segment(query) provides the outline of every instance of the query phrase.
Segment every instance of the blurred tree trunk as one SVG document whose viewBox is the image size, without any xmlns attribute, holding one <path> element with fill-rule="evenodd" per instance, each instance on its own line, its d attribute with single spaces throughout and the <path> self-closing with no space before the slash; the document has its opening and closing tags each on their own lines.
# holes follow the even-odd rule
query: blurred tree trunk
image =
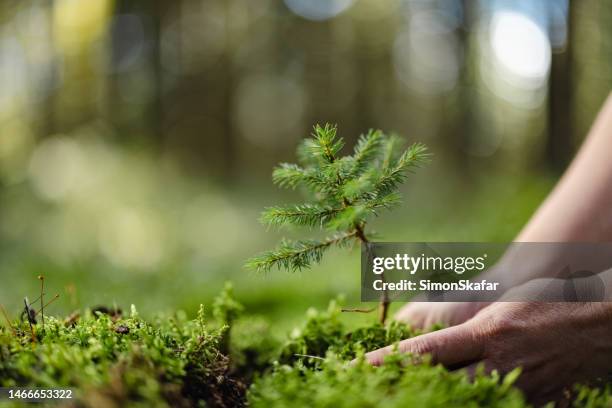
<svg viewBox="0 0 612 408">
<path fill-rule="evenodd" d="M 41 124 L 39 127 L 39 136 L 41 139 L 53 134 L 56 133 L 56 125 L 55 110 L 56 94 L 57 90 L 53 90 L 47 94 L 42 105 L 42 117 Z M 49 27 L 53 27 L 53 3 L 47 2 L 45 5 L 45 16 L 47 19 Z M 56 81 L 56 75 L 59 75 L 55 60 L 51 69 L 54 71 L 50 75 L 52 81 Z M 55 43 L 52 29 L 49 29 L 48 35 L 50 36 L 49 44 L 55 47 Z"/>
<path fill-rule="evenodd" d="M 450 157 L 455 168 L 463 172 L 470 172 L 472 161 L 467 158 L 470 145 L 473 141 L 472 136 L 475 120 L 475 94 L 472 65 L 474 57 L 472 38 L 470 32 L 473 12 L 476 6 L 472 0 L 461 0 L 461 7 L 462 22 L 456 30 L 456 34 L 461 54 L 461 63 L 458 75 L 456 93 L 453 97 L 453 101 L 444 108 L 447 121 L 443 130 L 446 139 L 450 141 L 449 147 L 452 151 Z"/>
<path fill-rule="evenodd" d="M 113 71 L 117 52 L 117 41 L 111 25 L 109 28 L 110 30 L 109 59 L 107 68 L 109 72 L 106 79 L 105 110 L 106 120 L 116 128 L 119 135 L 124 134 L 123 130 L 125 125 L 121 113 L 124 109 L 121 102 L 120 93 L 120 74 Z M 116 3 L 114 7 L 112 18 L 122 14 L 127 13 L 133 9 L 134 1 L 126 0 Z"/>
<path fill-rule="evenodd" d="M 111 21 L 110 67 L 107 79 L 106 110 L 109 121 L 117 128 L 120 135 L 130 134 L 133 142 L 140 141 L 155 149 L 163 148 L 164 142 L 163 138 L 165 113 L 163 102 L 163 91 L 164 83 L 161 48 L 161 38 L 164 21 L 170 7 L 178 7 L 180 2 L 165 3 L 161 0 L 154 0 L 147 2 L 140 0 L 124 0 L 116 4 L 113 17 L 127 15 L 133 15 L 141 18 L 144 29 L 145 41 L 151 45 L 147 49 L 143 68 L 134 68 L 140 71 L 138 75 L 145 75 L 151 78 L 152 93 L 143 98 L 141 102 L 145 104 L 145 110 L 137 115 L 130 115 L 133 108 L 130 103 L 125 101 L 122 93 L 130 92 L 131 81 L 126 80 L 133 72 L 118 71 L 115 66 L 125 53 L 122 49 L 124 45 L 121 30 L 116 32 Z"/>
<path fill-rule="evenodd" d="M 166 4 L 161 0 L 154 0 L 150 3 L 152 20 L 151 35 L 151 50 L 150 63 L 154 81 L 154 92 L 149 109 L 149 123 L 151 134 L 154 138 L 156 147 L 161 148 L 164 144 L 164 118 L 163 95 L 164 80 L 163 75 L 161 45 L 161 38 L 163 26 L 163 21 L 167 6 L 172 6 L 173 2 L 169 2 Z M 181 2 L 176 2 L 179 6 Z"/>
<path fill-rule="evenodd" d="M 553 52 L 552 56 L 549 80 L 548 105 L 548 131 L 546 143 L 545 158 L 548 167 L 555 172 L 560 173 L 565 169 L 571 157 L 573 149 L 573 118 L 572 66 L 573 58 L 572 54 L 573 48 L 572 40 L 573 34 L 573 18 L 574 2 L 570 0 L 568 4 L 566 48 L 561 52 Z"/>
<path fill-rule="evenodd" d="M 221 113 L 222 117 L 221 121 L 224 135 L 221 141 L 222 155 L 223 155 L 222 172 L 223 178 L 229 181 L 234 181 L 236 178 L 236 154 L 237 150 L 236 141 L 236 132 L 233 123 L 235 81 L 233 57 L 234 45 L 232 41 L 233 36 L 231 31 L 233 27 L 230 8 L 233 6 L 231 2 L 224 0 L 225 36 L 225 49 L 222 57 L 221 66 L 221 75 L 223 83 L 221 100 L 220 102 L 222 109 Z"/>
</svg>

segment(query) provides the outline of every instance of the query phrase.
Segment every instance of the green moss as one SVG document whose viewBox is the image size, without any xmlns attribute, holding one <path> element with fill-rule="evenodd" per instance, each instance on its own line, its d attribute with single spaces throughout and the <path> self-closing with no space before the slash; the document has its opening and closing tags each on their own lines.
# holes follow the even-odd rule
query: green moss
<svg viewBox="0 0 612 408">
<path fill-rule="evenodd" d="M 612 407 L 612 386 L 609 384 L 605 384 L 600 387 L 594 388 L 581 385 L 574 386 L 574 398 L 572 406 L 578 408 L 578 407 L 585 408 L 595 408 Z"/>
<path fill-rule="evenodd" d="M 129 317 L 111 310 L 84 313 L 64 320 L 46 316 L 44 332 L 39 322 L 33 342 L 28 323 L 14 323 L 15 333 L 5 327 L 0 328 L 0 387 L 74 388 L 80 406 L 182 406 L 239 407 L 247 403 L 253 407 L 437 407 L 460 406 L 483 407 L 525 407 L 526 403 L 521 393 L 512 385 L 519 371 L 504 376 L 479 374 L 470 382 L 464 372 L 450 372 L 440 366 L 412 362 L 410 356 L 394 354 L 380 367 L 371 367 L 362 359 L 365 352 L 420 334 L 408 326 L 394 321 L 386 326 L 375 323 L 351 330 L 343 323 L 343 316 L 335 301 L 324 311 L 309 310 L 305 323 L 290 334 L 283 344 L 270 334 L 270 323 L 261 317 L 240 316 L 241 306 L 234 300 L 229 287 L 215 302 L 218 320 L 209 318 L 208 309 L 201 307 L 195 320 L 189 320 L 183 312 L 146 321 L 133 308 Z M 574 407 L 607 407 L 612 400 L 610 386 L 600 388 L 575 387 Z M 224 344 L 228 347 L 229 353 L 221 352 Z M 231 321 L 231 342 L 228 335 Z"/>
<path fill-rule="evenodd" d="M 134 309 L 131 317 L 112 316 L 98 312 L 94 314 L 88 311 L 83 316 L 66 321 L 46 316 L 44 332 L 40 325 L 36 326 L 36 335 L 32 338 L 29 326 L 25 323 L 16 326 L 16 335 L 4 327 L 0 333 L 0 385 L 6 387 L 24 386 L 49 388 L 74 387 L 80 400 L 91 406 L 107 403 L 121 406 L 142 404 L 151 406 L 196 405 L 203 403 L 219 406 L 235 406 L 242 403 L 245 387 L 241 382 L 231 376 L 229 359 L 218 351 L 226 328 L 207 325 L 202 309 L 197 320 L 188 320 L 183 313 L 147 322 L 137 316 Z"/>
<path fill-rule="evenodd" d="M 264 318 L 260 316 L 247 316 L 236 321 L 232 328 L 232 340 L 230 346 L 230 354 L 232 362 L 232 372 L 249 383 L 250 383 L 256 373 L 260 373 L 271 367 L 273 361 L 278 358 L 278 353 L 281 343 L 279 339 L 271 333 L 272 328 L 269 322 Z"/>
<path fill-rule="evenodd" d="M 525 407 L 529 406 L 520 391 L 513 386 L 521 371 L 515 370 L 503 377 L 495 372 L 489 375 L 478 372 L 472 382 L 463 371 L 450 371 L 439 365 L 433 366 L 427 360 L 416 363 L 409 355 L 394 354 L 387 357 L 383 366 L 373 367 L 366 363 L 363 357 L 364 353 L 422 333 L 398 322 L 392 322 L 386 326 L 376 323 L 350 331 L 343 323 L 342 314 L 336 303 L 332 302 L 326 311 L 309 310 L 306 322 L 300 328 L 293 331 L 281 350 L 278 360 L 270 371 L 258 377 L 248 391 L 248 404 L 253 407 L 431 407 Z M 609 385 L 602 388 L 575 386 L 573 399 L 567 405 L 592 408 L 612 406 L 612 389 Z"/>
<path fill-rule="evenodd" d="M 375 323 L 349 331 L 343 323 L 342 313 L 337 305 L 337 301 L 332 301 L 326 311 L 309 310 L 307 314 L 307 320 L 301 328 L 296 329 L 291 333 L 280 354 L 279 362 L 289 364 L 301 359 L 305 365 L 314 365 L 321 360 L 313 357 L 325 357 L 327 353 L 331 353 L 342 359 L 353 359 L 361 352 L 373 350 L 421 333 L 404 324 L 394 321 L 385 326 L 379 323 Z"/>
<path fill-rule="evenodd" d="M 449 406 L 500 407 L 522 407 L 526 405 L 522 394 L 511 386 L 519 372 L 514 372 L 502 379 L 496 374 L 488 376 L 480 373 L 472 383 L 463 372 L 450 372 L 440 366 L 432 366 L 426 363 L 413 364 L 410 356 L 397 354 L 389 356 L 381 367 L 370 366 L 363 358 L 364 353 L 420 334 L 403 323 L 393 322 L 386 327 L 377 323 L 348 332 L 342 321 L 339 309 L 333 301 L 325 312 L 309 311 L 307 321 L 301 328 L 294 331 L 280 353 L 280 359 L 269 374 L 259 377 L 249 390 L 248 401 L 252 407 L 372 407 L 376 406 L 395 407 L 445 407 Z M 357 357 L 353 365 L 348 362 Z"/>
<path fill-rule="evenodd" d="M 421 365 L 410 365 L 409 357 L 396 354 L 389 357 L 382 367 L 372 367 L 362 359 L 352 366 L 334 356 L 328 356 L 316 370 L 299 363 L 295 365 L 277 365 L 271 375 L 261 377 L 249 390 L 248 399 L 251 407 L 371 407 L 380 406 L 389 407 L 437 407 L 460 406 L 485 407 L 524 407 L 525 403 L 521 393 L 511 386 L 511 380 L 502 380 L 497 375 L 477 377 L 472 384 L 463 373 L 452 373 L 439 366 Z"/>
</svg>

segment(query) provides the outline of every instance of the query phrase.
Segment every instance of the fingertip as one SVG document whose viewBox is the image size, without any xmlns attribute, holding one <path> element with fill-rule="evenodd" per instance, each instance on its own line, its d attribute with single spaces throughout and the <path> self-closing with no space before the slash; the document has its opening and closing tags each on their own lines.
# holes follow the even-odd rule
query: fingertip
<svg viewBox="0 0 612 408">
<path fill-rule="evenodd" d="M 389 349 L 390 348 L 386 347 L 385 348 L 379 349 L 365 354 L 365 358 L 368 363 L 374 366 L 379 366 L 383 364 L 384 358 L 388 353 L 389 355 Z"/>
<path fill-rule="evenodd" d="M 419 316 L 414 313 L 410 310 L 405 310 L 403 309 L 399 311 L 394 315 L 394 320 L 401 322 L 408 325 L 413 328 L 418 329 L 424 329 L 424 320 L 423 316 Z"/>
<path fill-rule="evenodd" d="M 433 364 L 441 364 L 448 366 L 478 358 L 482 353 L 482 344 L 476 341 L 472 335 L 472 327 L 465 323 L 464 324 L 428 333 L 405 340 L 399 343 L 399 350 L 403 353 L 408 353 L 420 356 L 425 355 L 429 355 Z"/>
</svg>

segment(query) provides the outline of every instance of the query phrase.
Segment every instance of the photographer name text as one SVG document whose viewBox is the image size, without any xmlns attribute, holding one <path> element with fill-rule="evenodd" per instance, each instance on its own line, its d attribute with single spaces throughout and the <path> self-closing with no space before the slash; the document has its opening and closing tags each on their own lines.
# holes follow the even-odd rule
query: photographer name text
<svg viewBox="0 0 612 408">
<path fill-rule="evenodd" d="M 384 272 L 394 270 L 405 271 L 411 276 L 419 272 L 430 272 L 434 271 L 451 273 L 461 275 L 466 272 L 480 272 L 485 270 L 487 254 L 475 257 L 426 256 L 425 254 L 414 256 L 407 254 L 397 254 L 391 257 L 376 257 L 372 259 L 372 273 L 382 278 L 372 281 L 372 286 L 375 291 L 492 291 L 497 291 L 500 283 L 482 279 L 475 281 L 464 279 L 452 282 L 438 282 L 427 279 L 414 280 L 404 279 L 394 282 L 388 282 L 383 278 Z"/>
</svg>

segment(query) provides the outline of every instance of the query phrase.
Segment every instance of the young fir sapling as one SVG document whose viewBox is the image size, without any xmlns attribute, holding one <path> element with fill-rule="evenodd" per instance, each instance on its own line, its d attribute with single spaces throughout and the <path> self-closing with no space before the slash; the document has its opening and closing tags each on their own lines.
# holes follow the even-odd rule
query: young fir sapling
<svg viewBox="0 0 612 408">
<path fill-rule="evenodd" d="M 266 208 L 261 217 L 262 222 L 270 226 L 301 226 L 327 229 L 335 233 L 322 240 L 301 240 L 295 241 L 283 240 L 277 248 L 263 253 L 247 261 L 247 267 L 266 272 L 275 267 L 293 271 L 301 270 L 321 261 L 324 252 L 332 246 L 345 247 L 355 242 L 366 244 L 370 241 L 366 226 L 368 219 L 382 209 L 388 209 L 400 202 L 399 187 L 405 180 L 407 173 L 427 161 L 429 155 L 425 146 L 416 142 L 400 153 L 401 138 L 393 135 L 387 135 L 379 130 L 371 130 L 359 138 L 352 155 L 340 156 L 340 152 L 344 145 L 343 139 L 337 136 L 337 127 L 327 124 L 323 126 L 315 125 L 312 137 L 304 140 L 300 145 L 297 152 L 299 164 L 282 163 L 273 172 L 273 180 L 278 186 L 288 188 L 305 187 L 313 196 L 309 202 L 301 204 Z M 389 304 L 388 295 L 384 293 L 380 302 L 380 322 L 385 323 Z"/>
</svg>

